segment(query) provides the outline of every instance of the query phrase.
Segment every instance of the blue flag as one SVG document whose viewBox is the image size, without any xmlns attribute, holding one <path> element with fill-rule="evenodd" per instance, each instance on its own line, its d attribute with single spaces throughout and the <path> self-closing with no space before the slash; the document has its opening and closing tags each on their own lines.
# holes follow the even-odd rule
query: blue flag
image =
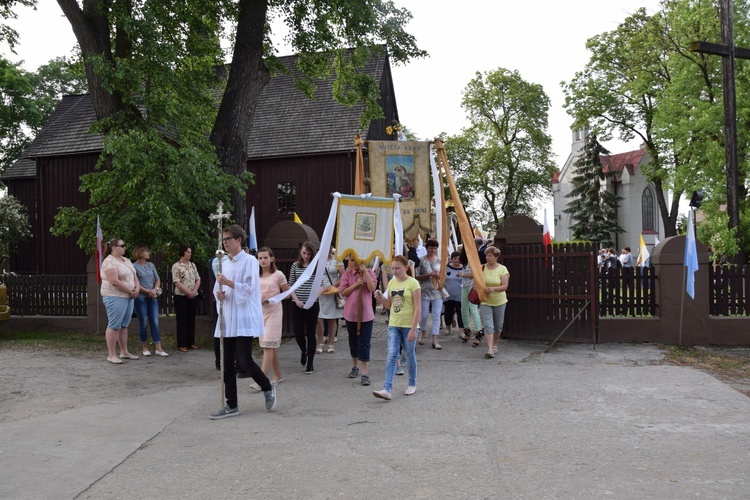
<svg viewBox="0 0 750 500">
<path fill-rule="evenodd" d="M 684 266 L 687 267 L 686 292 L 694 299 L 695 297 L 695 278 L 694 273 L 699 269 L 697 254 L 695 231 L 694 228 L 692 214 L 689 214 L 688 221 L 684 262 Z"/>
<path fill-rule="evenodd" d="M 255 209 L 256 208 L 252 207 L 250 216 L 249 220 L 248 243 L 248 248 L 251 250 L 257 250 L 258 246 L 256 229 L 255 220 Z"/>
</svg>

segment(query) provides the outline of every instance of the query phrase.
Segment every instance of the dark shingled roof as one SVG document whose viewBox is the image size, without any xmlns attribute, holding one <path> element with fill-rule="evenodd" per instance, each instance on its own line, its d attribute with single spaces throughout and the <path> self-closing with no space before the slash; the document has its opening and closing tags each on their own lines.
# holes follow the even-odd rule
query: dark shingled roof
<svg viewBox="0 0 750 500">
<path fill-rule="evenodd" d="M 36 174 L 36 162 L 28 157 L 23 156 L 7 169 L 2 176 L 2 180 L 30 178 L 35 178 Z"/>
<path fill-rule="evenodd" d="M 88 129 L 95 120 L 95 115 L 90 95 L 72 95 L 64 96 L 41 131 L 23 155 L 32 158 L 65 155 L 101 151 L 103 146 L 103 136 L 89 133 Z"/>
<path fill-rule="evenodd" d="M 249 159 L 285 156 L 299 156 L 312 154 L 347 151 L 352 149 L 355 134 L 359 133 L 365 141 L 367 130 L 361 128 L 359 120 L 364 106 L 360 103 L 352 107 L 345 107 L 335 101 L 331 92 L 335 75 L 320 81 L 316 81 L 317 88 L 314 99 L 310 100 L 294 86 L 294 75 L 300 74 L 295 65 L 296 55 L 279 58 L 283 64 L 292 74 L 275 76 L 262 91 L 254 119 L 248 142 L 248 155 Z M 373 55 L 361 71 L 372 76 L 379 85 L 388 61 L 386 55 Z"/>
<path fill-rule="evenodd" d="M 248 142 L 248 159 L 320 154 L 352 150 L 354 137 L 358 133 L 366 140 L 367 129 L 362 129 L 359 120 L 364 106 L 360 103 L 352 107 L 346 107 L 336 102 L 332 95 L 332 88 L 335 75 L 316 82 L 315 98 L 311 100 L 295 87 L 295 75 L 300 75 L 295 63 L 296 55 L 278 58 L 291 74 L 275 75 L 262 91 L 256 111 Z M 64 96 L 41 131 L 19 160 L 4 173 L 2 179 L 34 177 L 36 173 L 34 158 L 52 156 L 60 156 L 101 151 L 103 144 L 103 136 L 89 133 L 88 129 L 95 120 L 95 115 L 89 94 Z M 362 70 L 380 84 L 388 63 L 387 55 L 373 55 Z"/>
<path fill-rule="evenodd" d="M 3 174 L 2 179 L 34 178 L 36 174 L 36 163 L 33 159 L 39 157 L 68 155 L 101 151 L 103 144 L 103 136 L 89 133 L 88 129 L 95 119 L 95 115 L 89 95 L 67 95 L 62 98 L 40 132 L 18 160 Z"/>
</svg>

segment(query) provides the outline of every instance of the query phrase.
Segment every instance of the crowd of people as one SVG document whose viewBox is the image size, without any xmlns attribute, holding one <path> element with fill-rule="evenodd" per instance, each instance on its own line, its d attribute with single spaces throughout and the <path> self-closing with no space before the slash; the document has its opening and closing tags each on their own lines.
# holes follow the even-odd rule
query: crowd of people
<svg viewBox="0 0 750 500">
<path fill-rule="evenodd" d="M 622 268 L 645 267 L 649 267 L 650 263 L 648 259 L 645 260 L 640 258 L 634 259 L 630 247 L 626 246 L 621 251 L 619 256 L 614 248 L 604 248 L 600 249 L 597 259 L 597 266 L 600 268 L 609 269 Z"/>
<path fill-rule="evenodd" d="M 458 327 L 457 338 L 476 347 L 486 344 L 485 358 L 494 358 L 503 326 L 510 275 L 507 268 L 500 263 L 500 250 L 477 239 L 476 243 L 482 268 L 485 300 L 477 305 L 469 300 L 474 281 L 465 249 L 461 247 L 450 255 L 450 261 L 442 272 L 437 240 L 428 239 L 425 245 L 426 254 L 420 258 L 414 248 L 405 246 L 405 255 L 395 256 L 388 266 L 373 267 L 348 259 L 338 263 L 334 247 L 327 250 L 323 279 L 320 288 L 313 290 L 313 279 L 306 271 L 315 258 L 316 248 L 310 241 L 304 242 L 287 276 L 277 269 L 273 250 L 264 246 L 257 251 L 257 258 L 246 251 L 246 234 L 240 226 L 232 225 L 224 229 L 222 242 L 227 256 L 220 271 L 216 273 L 213 293 L 224 322 L 217 321 L 214 337 L 224 341 L 223 360 L 217 355 L 217 370 L 222 363 L 226 403 L 211 419 L 220 419 L 238 414 L 237 374 L 253 378 L 250 388 L 263 392 L 266 408 L 271 411 L 276 405 L 276 385 L 283 381 L 277 349 L 281 346 L 283 311 L 281 302 L 268 300 L 295 287 L 291 294 L 294 337 L 300 351 L 300 362 L 306 374 L 313 374 L 315 356 L 335 352 L 340 319 L 345 321 L 352 364 L 348 378 L 359 378 L 361 386 L 370 386 L 369 367 L 372 335 L 378 302 L 382 307 L 388 323 L 386 372 L 382 390 L 372 391 L 376 398 L 391 400 L 395 375 L 408 374 L 405 395 L 415 395 L 417 386 L 417 366 L 416 345 L 424 345 L 428 335 L 433 349 L 441 351 L 440 336 L 443 326 L 445 336 L 452 337 L 452 327 Z M 146 246 L 136 246 L 133 263 L 125 257 L 126 245 L 116 237 L 108 242 L 101 270 L 102 294 L 108 317 L 106 336 L 109 363 L 121 364 L 123 359 L 139 359 L 127 349 L 127 330 L 134 308 L 138 321 L 142 355 L 151 356 L 148 340 L 149 326 L 156 356 L 169 356 L 162 346 L 158 320 L 158 298 L 162 292 L 160 279 Z M 180 245 L 178 261 L 171 267 L 176 319 L 177 348 L 183 353 L 195 348 L 195 318 L 201 282 L 189 245 Z M 252 359 L 253 338 L 258 338 L 264 355 L 260 366 Z"/>
</svg>

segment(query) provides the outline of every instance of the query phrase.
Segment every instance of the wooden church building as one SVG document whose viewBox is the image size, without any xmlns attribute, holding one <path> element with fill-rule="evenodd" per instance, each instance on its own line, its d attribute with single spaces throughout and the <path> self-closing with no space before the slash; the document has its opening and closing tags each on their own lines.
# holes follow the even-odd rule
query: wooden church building
<svg viewBox="0 0 750 500">
<path fill-rule="evenodd" d="M 321 235 L 327 218 L 333 192 L 352 193 L 354 184 L 355 160 L 354 138 L 357 133 L 365 140 L 387 140 L 386 125 L 399 120 L 388 56 L 375 54 L 362 70 L 379 82 L 381 95 L 380 103 L 386 118 L 372 121 L 366 129 L 361 129 L 360 118 L 363 106 L 344 107 L 332 98 L 334 76 L 318 81 L 314 100 L 309 99 L 295 87 L 296 56 L 281 57 L 281 61 L 290 73 L 272 77 L 260 96 L 248 142 L 248 170 L 255 175 L 255 184 L 250 186 L 247 193 L 248 214 L 255 205 L 259 244 L 263 243 L 268 232 L 276 223 L 292 219 L 295 212 L 304 223 Z M 95 116 L 89 95 L 69 95 L 63 97 L 46 124 L 18 161 L 5 172 L 2 178 L 10 194 L 19 199 L 28 209 L 33 237 L 21 245 L 10 266 L 13 271 L 24 274 L 85 274 L 89 257 L 76 244 L 77 237 L 58 237 L 49 233 L 59 207 L 74 206 L 80 209 L 88 208 L 88 194 L 79 191 L 81 176 L 93 170 L 103 146 L 103 136 L 88 133 Z"/>
</svg>

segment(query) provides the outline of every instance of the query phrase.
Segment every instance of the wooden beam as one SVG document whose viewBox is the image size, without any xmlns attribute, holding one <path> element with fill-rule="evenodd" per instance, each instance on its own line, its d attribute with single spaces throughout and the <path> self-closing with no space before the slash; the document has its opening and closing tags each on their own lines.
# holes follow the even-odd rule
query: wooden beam
<svg viewBox="0 0 750 500">
<path fill-rule="evenodd" d="M 691 51 L 727 57 L 729 56 L 729 48 L 724 45 L 707 42 L 696 41 L 690 43 L 689 47 Z M 750 49 L 735 47 L 735 59 L 750 59 Z"/>
</svg>

